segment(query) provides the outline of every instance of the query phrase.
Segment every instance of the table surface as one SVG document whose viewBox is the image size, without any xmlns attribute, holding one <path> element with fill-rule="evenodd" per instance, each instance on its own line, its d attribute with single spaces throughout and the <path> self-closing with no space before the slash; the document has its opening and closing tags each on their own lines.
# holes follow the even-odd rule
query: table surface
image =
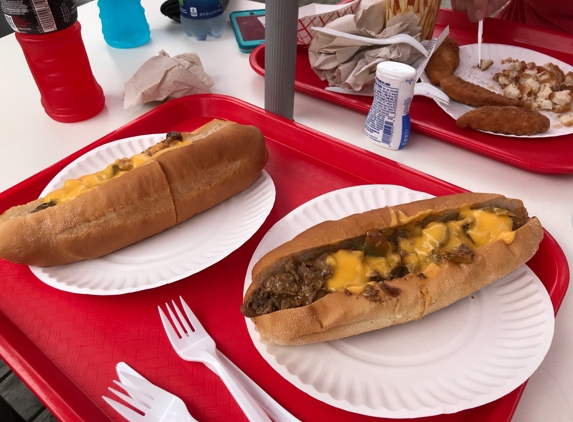
<svg viewBox="0 0 573 422">
<path fill-rule="evenodd" d="M 211 92 L 232 96 L 264 108 L 264 79 L 251 69 L 248 55 L 240 52 L 229 22 L 223 37 L 200 42 L 185 36 L 180 25 L 161 15 L 159 8 L 163 0 L 142 0 L 151 30 L 151 41 L 137 48 L 124 50 L 109 48 L 103 40 L 96 2 L 91 2 L 79 8 L 79 20 L 82 25 L 82 34 L 95 77 L 103 88 L 106 98 L 106 106 L 100 114 L 84 122 L 66 124 L 53 121 L 44 112 L 40 102 L 40 97 L 21 50 L 13 34 L 0 38 L 0 93 L 0 126 L 1 130 L 0 191 L 4 191 L 155 107 L 157 103 L 142 105 L 124 109 L 122 93 L 124 84 L 146 60 L 163 50 L 171 56 L 192 51 L 199 55 L 206 72 L 216 81 Z M 522 199 L 532 215 L 538 216 L 546 229 L 555 237 L 566 254 L 570 267 L 573 266 L 573 175 L 543 175 L 527 172 L 413 132 L 407 147 L 400 151 L 391 151 L 377 147 L 368 141 L 364 134 L 365 115 L 358 113 L 297 93 L 294 100 L 294 121 L 472 191 L 493 192 Z M 517 422 L 560 421 L 573 421 L 573 297 L 567 294 L 556 319 L 555 337 L 545 360 L 529 381 L 513 420 Z M 227 11 L 263 8 L 264 4 L 243 0 L 233 0 Z"/>
</svg>

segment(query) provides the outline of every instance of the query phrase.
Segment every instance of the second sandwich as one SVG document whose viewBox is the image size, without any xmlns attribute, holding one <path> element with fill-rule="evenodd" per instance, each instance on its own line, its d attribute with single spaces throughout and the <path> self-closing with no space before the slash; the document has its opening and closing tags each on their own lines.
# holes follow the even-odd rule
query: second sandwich
<svg viewBox="0 0 573 422">
<path fill-rule="evenodd" d="M 521 201 L 493 194 L 466 193 L 434 198 L 355 214 L 337 221 L 326 221 L 310 228 L 284 244 L 269 252 L 258 261 L 252 271 L 252 282 L 245 296 L 241 311 L 254 321 L 262 340 L 283 345 L 296 345 L 337 339 L 419 319 L 479 290 L 506 275 L 528 261 L 535 254 L 543 237 L 543 228 L 536 217 L 530 218 Z"/>
</svg>

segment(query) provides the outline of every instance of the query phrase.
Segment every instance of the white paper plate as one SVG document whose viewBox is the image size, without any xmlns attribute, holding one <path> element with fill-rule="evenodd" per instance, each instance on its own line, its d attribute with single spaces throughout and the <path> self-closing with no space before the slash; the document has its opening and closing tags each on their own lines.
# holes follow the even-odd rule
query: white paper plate
<svg viewBox="0 0 573 422">
<path fill-rule="evenodd" d="M 328 404 L 354 413 L 387 418 L 409 418 L 456 412 L 481 405 L 502 397 L 526 381 L 538 367 L 549 349 L 554 329 L 554 315 L 549 295 L 541 282 L 527 266 L 523 266 L 484 289 L 420 320 L 340 340 L 308 345 L 287 347 L 262 343 L 253 323 L 247 319 L 247 328 L 255 346 L 267 362 L 283 377 L 302 391 Z M 251 281 L 250 275 L 255 262 L 267 252 L 307 228 L 327 219 L 335 219 L 374 208 L 428 198 L 428 194 L 412 191 L 398 186 L 370 185 L 349 188 L 329 193 L 304 204 L 275 224 L 262 240 L 251 260 L 245 282 L 245 292 Z"/>
<path fill-rule="evenodd" d="M 272 209 L 275 199 L 275 186 L 270 176 L 264 171 L 250 188 L 177 226 L 125 248 L 100 258 L 52 267 L 30 267 L 33 273 L 41 280 L 52 287 L 69 292 L 97 295 L 114 295 L 144 290 L 164 285 L 192 275 L 218 262 L 245 243 L 260 227 Z M 65 180 L 101 170 L 118 158 L 131 156 L 164 139 L 165 133 L 127 138 L 103 145 L 82 156 L 62 170 L 46 187 L 40 196 L 44 196 L 53 190 L 62 186 Z"/>
<path fill-rule="evenodd" d="M 455 74 L 463 79 L 494 91 L 500 94 L 503 92 L 498 83 L 493 80 L 493 75 L 507 68 L 508 64 L 502 65 L 501 61 L 509 58 L 535 63 L 541 66 L 550 62 L 560 67 L 565 73 L 573 71 L 573 66 L 544 54 L 531 50 L 515 46 L 482 43 L 482 58 L 493 60 L 494 64 L 484 72 L 477 67 L 478 59 L 478 44 L 460 46 L 460 64 Z M 573 133 L 573 127 L 566 127 L 560 124 L 557 113 L 542 111 L 540 112 L 550 119 L 550 127 L 547 132 L 528 136 L 522 136 L 508 135 L 490 132 L 494 135 L 527 138 L 539 138 L 560 136 Z M 449 105 L 436 102 L 448 115 L 455 119 L 475 108 L 455 101 L 450 101 Z M 425 72 L 421 78 L 424 82 L 430 82 Z"/>
</svg>

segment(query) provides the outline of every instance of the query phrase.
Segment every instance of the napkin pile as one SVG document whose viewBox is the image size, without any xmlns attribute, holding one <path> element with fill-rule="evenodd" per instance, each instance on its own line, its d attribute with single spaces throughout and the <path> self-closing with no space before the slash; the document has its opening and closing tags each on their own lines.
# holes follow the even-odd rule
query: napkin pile
<svg viewBox="0 0 573 422">
<path fill-rule="evenodd" d="M 209 93 L 215 81 L 205 72 L 200 59 L 196 53 L 186 53 L 170 57 L 165 51 L 161 50 L 158 55 L 151 58 L 143 64 L 125 84 L 124 99 L 124 109 L 137 105 L 153 101 L 162 101 L 181 97 L 187 95 L 202 93 Z"/>
<path fill-rule="evenodd" d="M 396 61 L 411 65 L 424 56 L 412 46 L 403 43 L 381 46 L 322 33 L 317 33 L 312 40 L 309 47 L 309 60 L 312 68 L 321 80 L 327 80 L 330 86 L 338 86 L 348 90 L 360 91 L 363 87 L 374 82 L 377 63 L 384 61 Z M 362 0 L 355 14 L 349 14 L 329 23 L 325 27 L 348 33 L 371 38 L 386 38 L 401 34 L 410 35 L 420 41 L 421 34 L 420 17 L 412 11 L 402 14 L 392 17 L 387 23 L 385 18 L 386 14 L 384 0 Z"/>
</svg>

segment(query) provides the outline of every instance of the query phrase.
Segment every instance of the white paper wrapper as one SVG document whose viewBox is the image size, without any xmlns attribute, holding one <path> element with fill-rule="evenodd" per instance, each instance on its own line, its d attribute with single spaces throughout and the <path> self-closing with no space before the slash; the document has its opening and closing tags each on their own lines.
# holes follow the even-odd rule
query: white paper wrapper
<svg viewBox="0 0 573 422">
<path fill-rule="evenodd" d="M 125 84 L 124 101 L 124 109 L 137 105 L 153 101 L 162 101 L 177 98 L 188 95 L 203 93 L 209 93 L 215 81 L 205 72 L 200 59 L 196 53 L 186 53 L 170 57 L 163 49 L 159 54 L 147 60 Z"/>
<path fill-rule="evenodd" d="M 393 44 L 382 46 L 360 40 L 359 41 L 314 31 L 315 35 L 309 47 L 309 59 L 311 67 L 321 80 L 328 81 L 329 86 L 341 88 L 349 93 L 354 92 L 370 92 L 376 76 L 376 67 L 380 62 L 390 60 L 407 64 L 417 69 L 417 79 L 426 66 L 431 55 L 438 47 L 449 32 L 449 28 L 445 28 L 441 35 L 436 39 L 420 41 L 421 34 L 420 17 L 411 11 L 396 15 L 386 22 L 386 6 L 384 0 L 362 0 L 355 14 L 349 14 L 330 23 L 324 27 L 334 30 L 373 39 L 385 39 L 401 34 L 409 35 L 419 41 L 428 52 L 427 58 L 413 47 L 405 43 Z"/>
<path fill-rule="evenodd" d="M 382 61 L 396 61 L 411 65 L 423 58 L 422 54 L 410 45 L 404 43 L 381 46 L 322 33 L 316 33 L 309 47 L 309 58 L 311 66 L 317 75 L 323 80 L 327 80 L 330 86 L 338 86 L 348 90 L 360 91 L 364 86 L 373 83 L 377 64 Z M 355 14 L 349 14 L 333 21 L 324 26 L 338 31 L 370 38 L 387 38 L 400 34 L 407 34 L 420 41 L 421 28 L 419 16 L 412 12 L 397 15 L 385 22 L 385 2 L 380 0 L 362 0 Z"/>
</svg>

